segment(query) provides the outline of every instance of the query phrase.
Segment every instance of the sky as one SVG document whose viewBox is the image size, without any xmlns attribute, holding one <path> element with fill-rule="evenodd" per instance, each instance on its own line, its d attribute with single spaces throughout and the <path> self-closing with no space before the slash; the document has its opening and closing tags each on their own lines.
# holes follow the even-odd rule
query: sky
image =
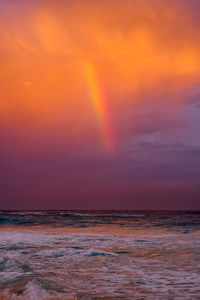
<svg viewBox="0 0 200 300">
<path fill-rule="evenodd" d="M 200 209 L 200 17 L 200 0 L 87 0 L 83 1 L 53 0 L 0 0 L 0 205 L 0 209 L 139 209 Z"/>
</svg>

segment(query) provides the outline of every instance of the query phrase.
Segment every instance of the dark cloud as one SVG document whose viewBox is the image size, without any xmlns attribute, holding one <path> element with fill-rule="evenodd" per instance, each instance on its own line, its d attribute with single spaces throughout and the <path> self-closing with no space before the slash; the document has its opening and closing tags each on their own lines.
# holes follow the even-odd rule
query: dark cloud
<svg viewBox="0 0 200 300">
<path fill-rule="evenodd" d="M 116 120 L 116 129 L 118 134 L 122 136 L 133 134 L 137 136 L 138 135 L 151 135 L 155 133 L 161 132 L 165 132 L 173 130 L 184 126 L 184 121 L 180 119 L 178 119 L 176 114 L 171 114 L 171 116 L 169 112 L 156 112 L 156 109 L 154 109 L 154 112 L 140 113 L 135 112 L 135 111 L 127 113 L 125 112 L 120 117 L 119 115 L 119 120 L 120 121 Z M 144 111 L 145 109 L 145 104 L 144 106 Z"/>
<path fill-rule="evenodd" d="M 181 144 L 174 144 L 170 145 L 154 143 L 141 143 L 135 146 L 127 148 L 118 152 L 115 157 L 109 158 L 99 154 L 91 156 L 86 153 L 83 155 L 57 155 L 53 152 L 40 155 L 41 156 L 21 157 L 18 161 L 9 159 L 1 161 L 2 171 L 0 180 L 1 184 L 1 206 L 3 207 L 48 208 L 65 208 L 123 208 L 153 208 L 197 208 L 198 204 L 197 200 L 200 190 L 200 147 Z M 165 203 L 167 197 L 172 197 Z"/>
<path fill-rule="evenodd" d="M 192 180 L 200 182 L 200 146 L 191 146 L 179 144 L 166 145 L 160 144 L 141 143 L 137 148 L 137 157 L 140 162 L 140 168 L 139 172 L 135 172 L 134 167 L 134 163 L 129 169 L 129 175 L 132 174 L 137 179 L 151 181 L 188 181 Z"/>
</svg>

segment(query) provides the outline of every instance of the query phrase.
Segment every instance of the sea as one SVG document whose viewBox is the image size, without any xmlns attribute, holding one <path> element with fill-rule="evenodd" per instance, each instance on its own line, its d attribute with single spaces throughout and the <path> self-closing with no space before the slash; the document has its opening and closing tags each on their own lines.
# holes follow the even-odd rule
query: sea
<svg viewBox="0 0 200 300">
<path fill-rule="evenodd" d="M 119 299 L 175 299 L 186 300 L 200 299 L 200 211 L 79 211 L 0 211 L 0 300 L 81 300 L 85 299 L 90 300 L 95 299 L 108 300 Z"/>
</svg>

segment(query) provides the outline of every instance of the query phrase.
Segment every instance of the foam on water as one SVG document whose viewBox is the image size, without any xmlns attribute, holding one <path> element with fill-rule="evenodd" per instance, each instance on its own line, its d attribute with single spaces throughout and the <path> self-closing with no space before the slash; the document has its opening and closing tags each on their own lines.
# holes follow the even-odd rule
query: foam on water
<svg viewBox="0 0 200 300">
<path fill-rule="evenodd" d="M 139 299 L 198 299 L 199 295 L 200 269 L 200 225 L 199 214 L 174 214 L 170 215 L 158 214 L 140 214 L 133 213 L 133 216 L 119 217 L 115 213 L 102 215 L 98 213 L 93 217 L 87 213 L 80 216 L 71 215 L 66 212 L 40 213 L 34 214 L 30 212 L 17 215 L 15 211 L 12 215 L 2 213 L 1 218 L 11 219 L 15 222 L 19 217 L 21 225 L 15 223 L 0 226 L 0 300 L 14 299 L 21 300 L 74 299 Z"/>
<path fill-rule="evenodd" d="M 25 287 L 23 293 L 20 295 L 15 294 L 17 293 L 12 292 L 8 289 L 4 290 L 0 295 L 0 300 L 70 300 L 77 299 L 72 295 L 66 296 L 66 295 L 55 293 L 56 292 L 52 293 L 51 294 L 44 290 L 40 285 L 35 282 L 37 281 L 30 281 Z"/>
</svg>

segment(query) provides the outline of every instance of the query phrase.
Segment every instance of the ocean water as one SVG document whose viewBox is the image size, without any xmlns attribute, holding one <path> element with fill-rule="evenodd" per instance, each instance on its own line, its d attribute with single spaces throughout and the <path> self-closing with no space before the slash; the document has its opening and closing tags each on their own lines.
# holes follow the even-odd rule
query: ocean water
<svg viewBox="0 0 200 300">
<path fill-rule="evenodd" d="M 8 300 L 87 299 L 162 299 L 200 299 L 200 212 L 194 212 L 178 211 L 174 212 L 158 211 L 44 211 L 39 212 L 0 212 L 0 300 Z"/>
</svg>

